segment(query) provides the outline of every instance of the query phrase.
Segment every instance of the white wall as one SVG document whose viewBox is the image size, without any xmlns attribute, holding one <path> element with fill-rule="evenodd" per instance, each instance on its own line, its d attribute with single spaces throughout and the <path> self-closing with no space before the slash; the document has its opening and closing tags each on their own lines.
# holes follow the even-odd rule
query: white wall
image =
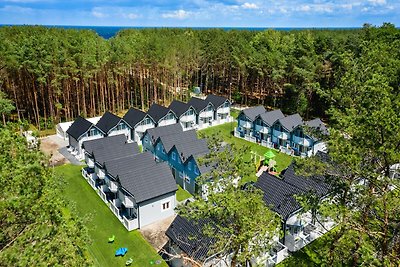
<svg viewBox="0 0 400 267">
<path fill-rule="evenodd" d="M 176 201 L 175 192 L 173 192 L 160 197 L 149 200 L 138 204 L 138 208 L 139 224 L 140 228 L 141 228 L 147 225 L 166 218 L 171 216 L 175 214 L 174 210 L 176 205 Z M 170 207 L 168 210 L 162 211 L 162 203 L 166 202 L 170 200 Z"/>
</svg>

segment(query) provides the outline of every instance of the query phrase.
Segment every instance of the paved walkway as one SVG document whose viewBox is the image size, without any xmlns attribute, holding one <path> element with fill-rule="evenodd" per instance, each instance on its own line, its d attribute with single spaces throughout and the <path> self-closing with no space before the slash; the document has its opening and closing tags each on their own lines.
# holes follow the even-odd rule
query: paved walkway
<svg viewBox="0 0 400 267">
<path fill-rule="evenodd" d="M 85 165 L 85 163 L 81 162 L 78 160 L 71 154 L 67 151 L 67 147 L 63 147 L 58 150 L 71 164 L 76 165 Z"/>
</svg>

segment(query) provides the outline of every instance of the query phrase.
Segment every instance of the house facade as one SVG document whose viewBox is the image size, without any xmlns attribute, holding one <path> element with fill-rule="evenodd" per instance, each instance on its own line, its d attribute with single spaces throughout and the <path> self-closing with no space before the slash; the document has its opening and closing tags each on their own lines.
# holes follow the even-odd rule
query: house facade
<svg viewBox="0 0 400 267">
<path fill-rule="evenodd" d="M 175 113 L 171 110 L 158 104 L 154 103 L 149 109 L 147 113 L 154 121 L 157 128 L 158 127 L 165 126 L 177 123 L 177 117 Z"/>
<path fill-rule="evenodd" d="M 229 122 L 231 121 L 230 112 L 231 102 L 227 98 L 210 94 L 206 97 L 205 101 L 211 103 L 213 103 L 212 104 L 214 108 L 214 115 L 213 120 L 214 118 L 214 124 L 212 125 L 217 125 Z"/>
<path fill-rule="evenodd" d="M 195 108 L 188 104 L 180 101 L 175 100 L 169 105 L 169 109 L 173 111 L 176 114 L 178 121 L 181 125 L 184 131 L 189 130 L 196 128 L 197 125 L 196 120 L 196 112 Z"/>
<path fill-rule="evenodd" d="M 87 142 L 83 144 L 85 151 L 85 160 L 88 166 L 82 170 L 82 175 L 96 191 L 104 202 L 108 204 L 110 209 L 125 227 L 129 231 L 140 228 L 155 222 L 174 215 L 174 209 L 176 205 L 176 199 L 175 194 L 177 187 L 167 164 L 163 163 L 156 163 L 150 153 L 139 153 L 139 149 L 136 143 L 127 143 L 123 134 Z"/>
<path fill-rule="evenodd" d="M 104 137 L 104 133 L 89 121 L 81 117 L 78 117 L 67 130 L 68 140 L 69 146 L 68 151 L 70 151 L 72 155 L 76 156 L 78 159 L 82 159 L 84 155 L 82 148 L 82 143 L 86 141 L 102 138 Z"/>
<path fill-rule="evenodd" d="M 263 106 L 258 106 L 241 111 L 238 117 L 238 126 L 234 132 L 235 136 L 252 142 L 256 142 L 264 146 L 277 149 L 284 153 L 305 157 L 314 155 L 319 151 L 326 152 L 326 144 L 317 137 L 319 133 L 328 134 L 326 127 L 319 118 L 309 121 L 304 122 L 299 114 L 285 116 L 280 110 L 276 110 L 267 112 Z M 309 129 L 315 134 L 311 134 Z M 305 130 L 307 127 L 307 134 Z"/>
<path fill-rule="evenodd" d="M 142 138 L 147 129 L 150 129 L 155 127 L 155 123 L 152 117 L 144 112 L 140 110 L 134 108 L 130 108 L 126 114 L 124 115 L 123 120 L 127 122 L 127 123 L 130 127 L 129 140 L 136 142 L 137 142 L 140 146 Z"/>
<path fill-rule="evenodd" d="M 142 138 L 142 141 L 143 151 L 149 151 L 153 153 L 154 155 L 154 147 L 159 137 L 169 135 L 177 134 L 183 132 L 182 126 L 178 123 L 177 123 L 169 125 L 160 127 L 159 127 L 148 129 L 144 134 Z"/>
<path fill-rule="evenodd" d="M 97 123 L 96 126 L 99 129 L 104 133 L 104 136 L 113 136 L 117 135 L 124 134 L 127 139 L 129 138 L 131 127 L 124 120 L 117 116 L 107 111 L 106 111 Z"/>
</svg>

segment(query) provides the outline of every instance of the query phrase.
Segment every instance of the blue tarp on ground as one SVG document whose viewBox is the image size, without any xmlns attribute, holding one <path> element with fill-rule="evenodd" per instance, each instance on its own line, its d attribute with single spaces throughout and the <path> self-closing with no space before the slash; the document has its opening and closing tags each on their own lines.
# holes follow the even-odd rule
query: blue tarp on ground
<svg viewBox="0 0 400 267">
<path fill-rule="evenodd" d="M 127 253 L 128 249 L 126 248 L 120 248 L 116 250 L 115 256 L 123 256 Z"/>
</svg>

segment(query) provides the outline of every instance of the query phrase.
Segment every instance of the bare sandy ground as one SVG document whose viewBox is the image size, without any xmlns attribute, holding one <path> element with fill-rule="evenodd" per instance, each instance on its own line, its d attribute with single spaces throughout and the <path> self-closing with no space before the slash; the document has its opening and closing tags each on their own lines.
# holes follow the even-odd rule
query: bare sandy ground
<svg viewBox="0 0 400 267">
<path fill-rule="evenodd" d="M 67 142 L 56 135 L 52 135 L 40 139 L 40 148 L 44 153 L 50 157 L 49 163 L 52 167 L 53 166 L 61 165 L 68 162 L 68 160 L 64 158 L 64 156 L 58 152 L 58 149 L 67 145 Z"/>
<path fill-rule="evenodd" d="M 159 252 L 167 242 L 168 238 L 165 234 L 166 230 L 168 229 L 175 217 L 175 215 L 172 216 L 167 218 L 163 220 L 146 226 L 140 229 L 140 231 L 145 239 L 149 242 L 156 251 Z"/>
</svg>

